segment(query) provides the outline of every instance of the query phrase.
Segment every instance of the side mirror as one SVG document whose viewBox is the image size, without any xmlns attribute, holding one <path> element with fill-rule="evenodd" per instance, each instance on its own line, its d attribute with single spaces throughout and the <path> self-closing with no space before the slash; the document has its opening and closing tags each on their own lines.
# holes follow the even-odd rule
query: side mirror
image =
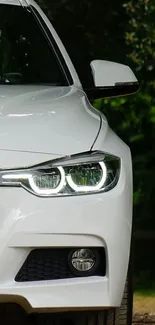
<svg viewBox="0 0 155 325">
<path fill-rule="evenodd" d="M 85 89 L 86 92 L 89 98 L 92 99 L 102 98 L 113 97 L 123 96 L 135 93 L 139 90 L 139 84 L 137 79 L 132 71 L 128 66 L 121 64 L 108 61 L 100 60 L 95 60 L 91 62 L 91 67 L 93 76 L 94 84 L 95 87 L 91 89 Z"/>
</svg>

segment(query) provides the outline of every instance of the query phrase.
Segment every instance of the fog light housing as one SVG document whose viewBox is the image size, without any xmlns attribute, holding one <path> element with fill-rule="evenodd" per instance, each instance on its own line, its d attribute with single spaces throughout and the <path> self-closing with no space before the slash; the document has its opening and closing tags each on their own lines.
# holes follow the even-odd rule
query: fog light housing
<svg viewBox="0 0 155 325">
<path fill-rule="evenodd" d="M 81 248 L 70 252 L 72 253 L 69 254 L 69 265 L 72 271 L 73 272 L 78 276 L 89 276 L 93 275 L 99 266 L 100 261 L 100 257 L 98 251 L 94 249 L 86 248 Z"/>
</svg>

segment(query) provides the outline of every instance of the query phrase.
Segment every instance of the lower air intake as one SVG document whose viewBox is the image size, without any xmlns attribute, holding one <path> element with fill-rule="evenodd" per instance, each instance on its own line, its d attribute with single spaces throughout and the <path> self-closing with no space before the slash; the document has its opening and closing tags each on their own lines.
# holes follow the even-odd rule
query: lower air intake
<svg viewBox="0 0 155 325">
<path fill-rule="evenodd" d="M 56 248 L 48 249 L 35 249 L 31 251 L 15 278 L 15 282 L 19 282 L 38 281 L 63 279 L 72 278 L 78 277 L 69 266 L 68 258 L 71 252 L 75 248 Z M 104 248 L 94 248 L 99 252 L 100 258 L 100 262 L 98 266 L 93 275 L 96 276 L 105 276 L 105 253 Z"/>
</svg>

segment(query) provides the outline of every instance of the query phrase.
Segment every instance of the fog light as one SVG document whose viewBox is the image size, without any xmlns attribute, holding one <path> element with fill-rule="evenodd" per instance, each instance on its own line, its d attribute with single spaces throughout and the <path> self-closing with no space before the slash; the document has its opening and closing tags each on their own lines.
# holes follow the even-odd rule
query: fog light
<svg viewBox="0 0 155 325">
<path fill-rule="evenodd" d="M 80 249 L 72 251 L 69 256 L 69 261 L 70 267 L 71 267 L 73 272 L 77 274 L 78 276 L 82 276 L 93 275 L 94 271 L 95 272 L 99 265 L 99 256 L 98 251 L 85 248 L 81 249 Z"/>
</svg>

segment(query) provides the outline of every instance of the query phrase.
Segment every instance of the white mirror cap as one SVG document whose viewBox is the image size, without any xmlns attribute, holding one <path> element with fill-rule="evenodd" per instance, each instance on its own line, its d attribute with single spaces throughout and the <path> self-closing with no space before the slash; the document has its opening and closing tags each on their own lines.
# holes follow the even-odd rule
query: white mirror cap
<svg viewBox="0 0 155 325">
<path fill-rule="evenodd" d="M 102 60 L 95 60 L 91 62 L 91 67 L 93 75 L 95 87 L 108 87 L 115 86 L 128 83 L 137 83 L 138 81 L 131 68 L 125 65 L 113 62 Z"/>
<path fill-rule="evenodd" d="M 16 5 L 21 6 L 21 4 L 19 0 L 0 0 L 0 4 L 11 5 Z"/>
</svg>

